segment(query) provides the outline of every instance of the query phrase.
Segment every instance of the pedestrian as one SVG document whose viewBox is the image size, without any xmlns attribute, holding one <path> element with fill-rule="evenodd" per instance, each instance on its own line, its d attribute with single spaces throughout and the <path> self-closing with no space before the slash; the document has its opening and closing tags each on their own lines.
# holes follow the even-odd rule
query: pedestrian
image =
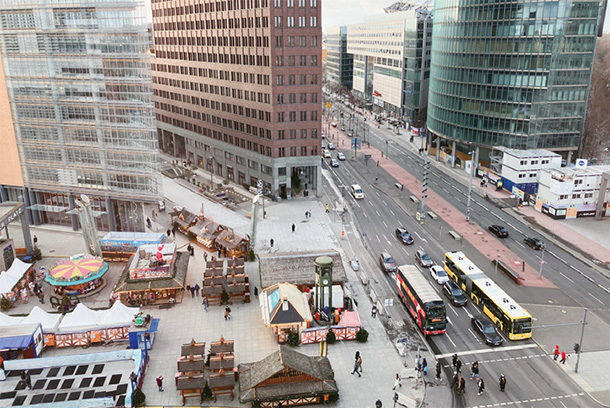
<svg viewBox="0 0 610 408">
<path fill-rule="evenodd" d="M 203 258 L 204 256 L 204 261 L 207 262 L 208 256 L 207 250 L 206 252 L 204 249 Z"/>
<path fill-rule="evenodd" d="M 452 377 L 452 383 L 451 381 L 452 387 L 452 388 L 456 388 L 456 390 L 459 390 L 459 376 L 457 371 L 454 371 L 454 373 Z"/>
<path fill-rule="evenodd" d="M 471 366 L 471 376 L 470 380 L 473 380 L 476 376 L 478 379 L 479 373 L 478 361 L 475 360 Z"/>
<path fill-rule="evenodd" d="M 459 393 L 463 395 L 465 392 L 465 379 L 462 377 L 460 377 L 459 384 Z"/>
<path fill-rule="evenodd" d="M 554 360 L 556 361 L 558 359 L 560 351 L 559 352 L 559 347 L 560 346 L 556 345 L 554 351 Z"/>
<path fill-rule="evenodd" d="M 329 206 L 327 203 L 325 206 L 325 212 L 328 213 L 329 213 Z"/>
<path fill-rule="evenodd" d="M 505 374 L 501 374 L 499 381 L 500 391 L 504 392 L 505 390 L 506 383 L 506 379 L 504 375 Z"/>
<path fill-rule="evenodd" d="M 167 237 L 168 239 L 171 235 L 171 230 L 168 228 L 166 232 Z"/>
<path fill-rule="evenodd" d="M 270 240 L 270 247 L 273 248 L 274 244 L 274 240 L 272 237 Z"/>
<path fill-rule="evenodd" d="M 402 387 L 401 380 L 399 375 L 397 372 L 395 379 L 393 390 L 395 390 L 398 386 L 398 388 Z"/>
<path fill-rule="evenodd" d="M 457 354 L 454 354 L 452 357 L 452 366 L 455 368 L 457 365 L 458 358 Z"/>
<path fill-rule="evenodd" d="M 254 294 L 257 299 L 258 297 L 258 289 L 255 285 L 254 292 Z"/>
<path fill-rule="evenodd" d="M 439 380 L 441 379 L 441 365 L 440 361 L 437 361 L 436 366 L 436 379 Z"/>
<path fill-rule="evenodd" d="M 309 210 L 308 211 L 308 216 L 310 220 L 312 216 L 312 214 L 311 209 Z"/>
<path fill-rule="evenodd" d="M 230 320 L 232 316 L 231 315 L 231 308 L 228 306 L 225 307 L 225 312 L 224 314 L 225 320 Z"/>
<path fill-rule="evenodd" d="M 31 381 L 31 377 L 29 373 L 30 372 L 25 372 L 25 384 L 31 391 L 32 387 Z"/>
<path fill-rule="evenodd" d="M 149 229 L 152 229 L 152 223 L 149 217 L 148 219 L 147 217 L 146 222 Z"/>
<path fill-rule="evenodd" d="M 456 370 L 458 374 L 461 372 L 461 368 L 462 364 L 461 360 L 458 359 L 456 365 Z"/>
<path fill-rule="evenodd" d="M 34 246 L 36 249 L 37 245 L 38 239 L 36 235 L 34 235 L 33 240 Z"/>
<path fill-rule="evenodd" d="M 360 372 L 364 371 L 362 369 L 362 359 L 360 355 L 359 354 L 356 360 L 358 364 Z"/>
<path fill-rule="evenodd" d="M 196 295 L 199 296 L 200 294 L 199 292 L 201 288 L 200 287 L 198 284 L 199 283 L 197 283 L 194 288 L 195 290 Z"/>
<path fill-rule="evenodd" d="M 194 299 L 195 296 L 195 287 L 193 286 L 191 286 L 190 289 L 191 294 Z"/>
<path fill-rule="evenodd" d="M 158 388 L 159 391 L 162 392 L 163 392 L 163 381 L 164 377 L 161 375 L 157 377 L 156 376 L 156 381 Z"/>
<path fill-rule="evenodd" d="M 294 234 L 295 231 L 295 227 L 296 229 L 294 222 L 292 225 L 292 231 Z"/>
<path fill-rule="evenodd" d="M 42 291 L 39 291 L 38 293 L 38 297 L 41 304 L 44 304 L 44 295 Z"/>
<path fill-rule="evenodd" d="M 354 368 L 352 372 L 351 371 L 352 376 L 354 373 L 358 374 L 359 377 L 361 377 L 361 375 L 359 371 L 359 365 L 357 360 L 355 360 L 354 363 Z"/>
<path fill-rule="evenodd" d="M 375 318 L 377 313 L 377 309 L 376 305 L 373 305 L 372 308 L 371 315 L 374 319 Z"/>
<path fill-rule="evenodd" d="M 176 228 L 174 228 L 176 227 L 172 228 L 171 233 L 172 233 L 172 237 L 175 239 Z"/>
<path fill-rule="evenodd" d="M 561 364 L 565 364 L 566 358 L 566 353 L 564 349 L 561 353 L 561 358 L 560 362 Z"/>
<path fill-rule="evenodd" d="M 478 391 L 478 395 L 481 395 L 483 392 L 485 387 L 484 382 L 482 378 L 479 378 L 478 383 L 478 387 L 479 387 Z"/>
<path fill-rule="evenodd" d="M 423 374 L 426 375 L 427 375 L 428 367 L 427 361 L 425 357 L 423 360 L 422 368 L 423 370 Z"/>
<path fill-rule="evenodd" d="M 206 296 L 203 296 L 203 300 L 202 303 L 206 312 L 208 311 L 208 300 Z"/>
</svg>

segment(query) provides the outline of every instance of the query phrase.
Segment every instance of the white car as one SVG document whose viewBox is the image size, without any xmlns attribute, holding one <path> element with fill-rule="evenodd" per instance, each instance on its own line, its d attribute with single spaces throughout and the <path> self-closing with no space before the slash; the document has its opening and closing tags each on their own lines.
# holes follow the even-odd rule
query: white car
<svg viewBox="0 0 610 408">
<path fill-rule="evenodd" d="M 346 158 L 344 154 L 340 152 L 337 155 L 337 159 L 341 161 L 342 161 L 346 160 Z"/>
<path fill-rule="evenodd" d="M 339 163 L 338 160 L 334 159 L 331 159 L 331 163 L 330 161 L 331 167 L 339 167 Z"/>
<path fill-rule="evenodd" d="M 442 285 L 443 284 L 448 281 L 449 281 L 449 278 L 446 272 L 442 267 L 438 265 L 435 265 L 430 268 L 430 273 L 433 278 L 437 283 Z"/>
<path fill-rule="evenodd" d="M 362 199 L 364 198 L 364 194 L 361 188 L 358 184 L 355 184 L 351 185 L 351 192 L 352 196 L 356 199 Z"/>
<path fill-rule="evenodd" d="M 333 143 L 329 143 L 328 146 L 328 150 L 335 150 L 335 145 Z"/>
<path fill-rule="evenodd" d="M 323 158 L 328 159 L 332 158 L 331 157 L 331 154 L 329 150 L 323 150 Z"/>
</svg>

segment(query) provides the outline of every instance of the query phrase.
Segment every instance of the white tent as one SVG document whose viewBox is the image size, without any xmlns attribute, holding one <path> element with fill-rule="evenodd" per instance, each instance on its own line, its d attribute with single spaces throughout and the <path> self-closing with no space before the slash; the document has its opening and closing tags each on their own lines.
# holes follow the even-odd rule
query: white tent
<svg viewBox="0 0 610 408">
<path fill-rule="evenodd" d="M 116 301 L 110 309 L 103 311 L 97 325 L 101 328 L 121 327 L 130 326 L 133 320 L 135 315 L 139 313 L 139 308 L 133 308 L 125 306 L 122 302 Z"/>
<path fill-rule="evenodd" d="M 65 332 L 88 331 L 94 329 L 99 319 L 99 313 L 90 309 L 80 302 L 76 307 L 73 312 L 66 314 L 58 327 L 58 332 Z"/>
<path fill-rule="evenodd" d="M 11 292 L 16 283 L 19 282 L 25 273 L 32 265 L 23 262 L 17 258 L 15 258 L 10 268 L 6 271 L 0 273 L 0 293 L 7 293 Z"/>
<path fill-rule="evenodd" d="M 12 326 L 20 324 L 23 320 L 25 318 L 21 317 L 18 317 L 10 316 L 0 312 L 0 327 L 5 326 Z"/>
<path fill-rule="evenodd" d="M 61 314 L 48 313 L 43 310 L 39 307 L 35 306 L 27 317 L 24 318 L 21 323 L 23 324 L 27 324 L 42 323 L 42 328 L 44 333 L 54 333 L 57 329 L 58 324 L 62 316 Z"/>
</svg>

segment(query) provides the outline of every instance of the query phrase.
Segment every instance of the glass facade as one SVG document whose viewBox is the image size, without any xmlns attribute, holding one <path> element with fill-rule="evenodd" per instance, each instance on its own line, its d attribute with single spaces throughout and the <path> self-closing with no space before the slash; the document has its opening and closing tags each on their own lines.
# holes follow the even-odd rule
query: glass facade
<svg viewBox="0 0 610 408">
<path fill-rule="evenodd" d="M 0 48 L 26 189 L 72 194 L 82 194 L 114 200 L 156 201 L 160 196 L 159 156 L 152 88 L 151 56 L 152 42 L 151 28 L 146 19 L 144 2 L 111 0 L 101 1 L 3 0 L 0 4 Z"/>
<path fill-rule="evenodd" d="M 347 26 L 340 27 L 327 28 L 327 38 L 326 42 L 327 46 L 326 77 L 328 83 L 332 86 L 338 87 L 338 90 L 343 89 L 347 91 L 352 90 L 352 85 L 353 67 L 354 63 L 352 55 L 347 53 Z"/>
<path fill-rule="evenodd" d="M 600 1 L 532 1 L 518 0 L 490 2 L 486 0 L 435 0 L 431 73 L 428 110 L 428 128 L 434 135 L 483 147 L 502 146 L 519 149 L 574 150 L 578 148 L 582 132 L 596 40 L 600 7 Z"/>
</svg>

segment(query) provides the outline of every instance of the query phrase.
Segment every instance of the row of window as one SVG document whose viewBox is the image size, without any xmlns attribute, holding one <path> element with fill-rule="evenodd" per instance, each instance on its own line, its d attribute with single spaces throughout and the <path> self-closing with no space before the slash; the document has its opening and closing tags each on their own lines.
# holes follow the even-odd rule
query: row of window
<svg viewBox="0 0 610 408">
<path fill-rule="evenodd" d="M 167 34 L 166 36 L 155 35 L 155 43 L 157 46 L 166 45 L 210 46 L 253 47 L 269 47 L 269 36 L 239 36 L 235 35 L 229 36 L 209 36 L 197 35 L 195 36 L 181 35 L 185 33 L 182 32 L 178 33 Z"/>
<path fill-rule="evenodd" d="M 307 24 L 307 16 L 297 16 L 298 18 L 296 26 L 300 28 L 304 28 L 308 27 Z M 274 28 L 284 28 L 282 16 L 274 16 Z M 295 16 L 287 16 L 285 20 L 287 28 L 291 28 L 295 27 Z M 309 23 L 309 27 L 316 27 L 318 26 L 317 16 L 310 16 Z"/>
<path fill-rule="evenodd" d="M 297 85 L 297 81 L 296 82 L 297 76 L 299 80 L 298 85 L 314 85 L 318 84 L 318 75 L 316 74 L 307 75 L 307 74 L 296 75 L 287 75 L 288 81 L 284 81 L 285 75 L 275 75 L 275 85 L 279 86 L 283 86 L 287 85 L 291 86 L 293 85 Z"/>
<path fill-rule="evenodd" d="M 181 15 L 206 12 L 215 12 L 237 10 L 249 10 L 255 8 L 267 8 L 269 5 L 268 0 L 223 0 L 221 1 L 207 1 L 191 5 L 179 7 L 174 7 L 171 15 Z M 168 0 L 152 0 L 151 4 L 163 3 L 167 4 Z"/>
<path fill-rule="evenodd" d="M 292 104 L 297 104 L 295 103 L 303 104 L 308 103 L 307 97 L 307 93 L 302 93 L 298 94 L 299 96 L 297 103 L 297 94 L 292 93 L 290 94 L 278 94 L 276 104 L 286 104 L 284 103 Z M 318 93 L 310 93 L 309 103 L 318 103 Z M 287 98 L 284 96 L 287 95 Z"/>
<path fill-rule="evenodd" d="M 283 7 L 283 4 L 285 1 L 286 7 L 291 8 L 296 7 L 294 6 L 295 2 L 294 0 L 274 0 L 274 6 L 275 8 L 279 8 Z M 307 0 L 298 0 L 298 7 L 301 8 L 305 8 L 306 6 Z M 313 8 L 317 8 L 318 4 L 317 0 L 309 0 L 310 7 Z"/>
<path fill-rule="evenodd" d="M 255 101 L 260 103 L 271 104 L 271 99 L 269 93 L 258 92 L 215 85 L 203 84 L 195 82 L 183 81 L 161 77 L 153 78 L 154 83 L 194 91 L 229 97 L 236 99 L 250 101 Z M 178 93 L 171 92 L 155 88 L 154 94 L 172 100 L 183 101 L 183 95 Z"/>
<path fill-rule="evenodd" d="M 154 32 L 169 31 L 178 31 L 205 30 L 228 29 L 265 28 L 269 27 L 269 19 L 267 16 L 257 17 L 244 17 L 208 19 L 204 19 L 202 14 L 198 20 L 178 21 L 166 21 L 152 24 Z M 160 18 L 167 9 L 161 9 L 159 10 L 153 10 L 153 18 Z"/>
<path fill-rule="evenodd" d="M 236 71 L 221 70 L 209 68 L 186 67 L 182 65 L 160 64 L 152 64 L 153 71 L 160 72 L 166 72 L 184 75 L 188 75 L 192 77 L 208 78 L 247 83 L 261 85 L 269 85 L 269 75 L 264 74 L 244 73 Z"/>
<path fill-rule="evenodd" d="M 579 193 L 575 193 L 577 194 L 572 194 L 571 197 L 572 199 L 587 198 L 591 198 L 593 197 L 593 193 L 585 193 L 583 194 Z M 570 195 L 560 195 L 559 198 L 559 200 L 566 200 L 570 198 Z"/>
<path fill-rule="evenodd" d="M 297 117 L 297 112 L 291 111 L 289 112 L 277 112 L 277 122 L 282 123 L 286 121 L 286 113 L 288 113 L 288 121 L 291 122 L 301 121 L 302 122 L 308 121 L 307 115 L 307 111 L 301 111 Z M 318 112 L 313 110 L 310 114 L 310 121 L 318 121 Z"/>
<path fill-rule="evenodd" d="M 156 53 L 157 58 L 172 59 L 176 60 L 193 61 L 237 65 L 262 66 L 269 67 L 269 56 L 265 55 L 248 55 L 234 54 L 190 52 L 157 50 Z"/>
</svg>

